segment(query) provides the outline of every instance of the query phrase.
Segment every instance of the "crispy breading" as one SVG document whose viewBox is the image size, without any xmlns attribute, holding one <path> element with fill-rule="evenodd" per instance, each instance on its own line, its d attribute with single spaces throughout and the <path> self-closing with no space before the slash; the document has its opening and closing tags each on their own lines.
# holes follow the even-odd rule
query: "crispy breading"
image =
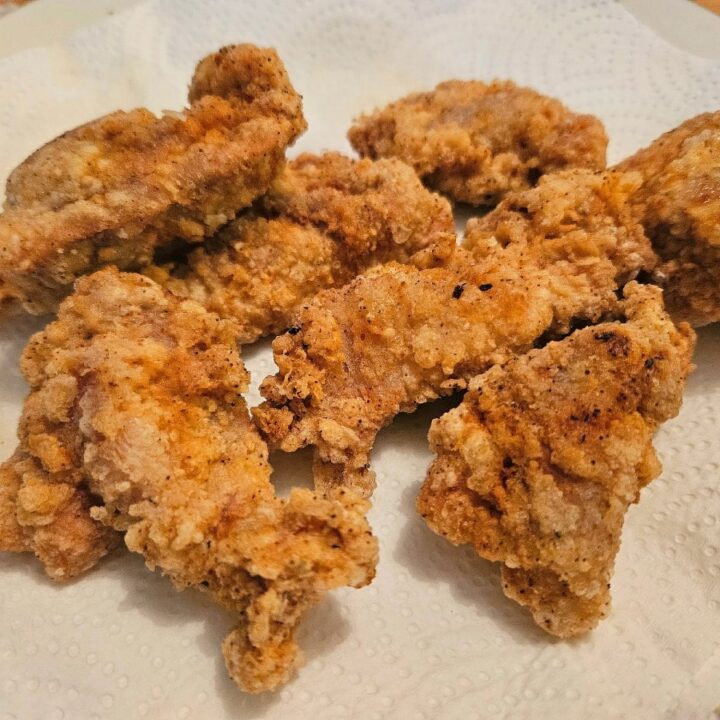
<svg viewBox="0 0 720 720">
<path fill-rule="evenodd" d="M 177 238 L 196 243 L 212 234 L 267 189 L 284 162 L 284 150 L 305 127 L 301 103 L 275 50 L 246 45 L 225 47 L 199 63 L 190 88 L 190 107 L 182 113 L 166 113 L 159 118 L 147 110 L 118 111 L 70 131 L 37 150 L 12 173 L 8 181 L 5 211 L 0 217 L 0 280 L 33 314 L 54 311 L 61 298 L 71 291 L 75 278 L 108 264 L 131 270 L 152 264 L 154 251 Z"/>
<path fill-rule="evenodd" d="M 317 449 L 315 483 L 327 491 L 339 481 L 341 487 L 349 484 L 369 496 L 375 483 L 368 466 L 368 456 L 377 432 L 398 413 L 412 411 L 417 405 L 464 386 L 466 378 L 505 358 L 508 349 L 526 350 L 551 322 L 551 314 L 541 291 L 524 282 L 514 267 L 478 272 L 469 255 L 457 251 L 467 261 L 464 269 L 437 268 L 422 270 L 393 262 L 370 271 L 342 289 L 322 292 L 295 318 L 295 328 L 273 341 L 273 351 L 280 373 L 263 381 L 261 392 L 267 400 L 252 412 L 267 438 L 286 452 L 311 444 Z M 489 293 L 478 289 L 486 283 L 494 285 Z M 323 467 L 321 461 L 338 467 Z"/>
<path fill-rule="evenodd" d="M 720 320 L 720 111 L 702 114 L 689 120 L 658 138 L 649 146 L 619 164 L 617 168 L 641 172 L 643 184 L 633 197 L 632 202 L 660 259 L 656 276 L 665 291 L 665 301 L 672 316 L 699 326 Z"/>
<path fill-rule="evenodd" d="M 33 552 L 43 565 L 48 576 L 55 580 L 68 580 L 89 569 L 120 543 L 120 537 L 116 532 L 95 522 L 90 515 L 90 508 L 97 502 L 83 481 L 70 476 L 77 473 L 61 471 L 51 472 L 35 458 L 19 450 L 0 467 L 0 551 Z M 43 442 L 45 438 L 40 437 L 38 441 Z"/>
<path fill-rule="evenodd" d="M 530 609 L 537 624 L 550 633 L 566 638 L 588 632 L 607 614 L 610 604 L 610 582 L 626 509 L 639 499 L 640 489 L 660 474 L 661 467 L 652 444 L 652 436 L 661 423 L 677 414 L 691 363 L 695 335 L 686 323 L 676 328 L 664 310 L 660 288 L 632 283 L 626 287 L 622 321 L 605 323 L 580 330 L 566 338 L 495 367 L 473 381 L 461 405 L 433 422 L 429 436 L 435 458 L 417 500 L 418 510 L 431 528 L 454 544 L 471 543 L 482 558 L 501 562 L 505 594 Z"/>
<path fill-rule="evenodd" d="M 31 546 L 22 528 L 17 519 L 17 495 L 22 483 L 22 479 L 19 473 L 15 471 L 15 465 L 22 458 L 21 454 L 17 453 L 0 466 L 0 551 L 9 552 L 22 552 L 31 550 Z"/>
<path fill-rule="evenodd" d="M 451 199 L 480 206 L 495 205 L 509 192 L 521 190 L 535 185 L 539 177 L 547 173 L 573 168 L 604 169 L 608 138 L 602 124 L 595 116 L 574 114 L 557 100 L 507 81 L 484 82 L 451 80 L 440 84 L 432 91 L 412 94 L 370 114 L 359 117 L 347 135 L 352 145 L 364 158 L 397 157 L 412 165 L 420 177 L 432 188 L 447 194 Z"/>
<path fill-rule="evenodd" d="M 61 303 L 58 319 L 32 338 L 23 357 L 23 369 L 32 389 L 21 424 L 21 450 L 52 473 L 59 458 L 74 461 L 98 504 L 90 512 L 96 522 L 122 533 L 129 550 L 143 554 L 148 565 L 168 575 L 177 588 L 193 587 L 205 590 L 237 615 L 238 624 L 222 646 L 232 679 L 249 692 L 267 691 L 286 681 L 300 660 L 294 634 L 301 615 L 330 589 L 344 585 L 361 586 L 372 580 L 378 550 L 365 518 L 369 504 L 349 492 L 330 500 L 296 488 L 286 501 L 275 496 L 266 447 L 251 422 L 242 394 L 249 381 L 235 342 L 233 326 L 191 301 L 180 301 L 147 278 L 107 268 L 77 281 L 75 293 Z"/>
<path fill-rule="evenodd" d="M 527 281 L 539 271 L 551 298 L 553 317 L 551 332 L 565 335 L 575 324 L 596 321 L 613 306 L 616 291 L 643 270 L 648 271 L 655 264 L 655 257 L 641 225 L 633 216 L 628 201 L 638 186 L 639 176 L 631 173 L 607 172 L 594 173 L 581 170 L 558 172 L 542 178 L 536 188 L 510 195 L 493 211 L 483 217 L 470 219 L 466 227 L 463 245 L 477 259 L 503 257 L 502 261 L 526 272 Z"/>
<path fill-rule="evenodd" d="M 454 221 L 448 201 L 426 190 L 410 167 L 397 160 L 353 160 L 334 152 L 319 156 L 306 154 L 289 163 L 251 213 L 242 216 L 220 232 L 210 246 L 195 250 L 186 261 L 176 264 L 169 276 L 164 268 L 156 268 L 148 274 L 180 297 L 189 297 L 236 324 L 239 342 L 246 343 L 265 335 L 286 330 L 295 311 L 321 289 L 342 286 L 360 272 L 376 264 L 390 260 L 405 261 L 414 253 L 435 244 L 450 246 L 455 243 Z"/>
<path fill-rule="evenodd" d="M 468 224 L 465 246 L 441 261 L 441 266 L 422 269 L 391 263 L 375 268 L 339 290 L 323 291 L 296 316 L 294 329 L 276 339 L 272 347 L 280 373 L 263 381 L 261 391 L 266 401 L 252 412 L 270 443 L 290 452 L 308 444 L 316 447 L 315 482 L 324 490 L 350 485 L 369 495 L 375 482 L 368 468 L 368 456 L 377 432 L 399 412 L 410 412 L 419 404 L 464 387 L 470 378 L 516 353 L 526 352 L 544 334 L 564 334 L 577 323 L 594 322 L 616 307 L 616 290 L 654 259 L 640 225 L 632 219 L 625 203 L 636 184 L 634 176 L 617 173 L 596 173 L 576 170 L 545 176 L 536 188 L 508 196 L 494 212 Z"/>
</svg>

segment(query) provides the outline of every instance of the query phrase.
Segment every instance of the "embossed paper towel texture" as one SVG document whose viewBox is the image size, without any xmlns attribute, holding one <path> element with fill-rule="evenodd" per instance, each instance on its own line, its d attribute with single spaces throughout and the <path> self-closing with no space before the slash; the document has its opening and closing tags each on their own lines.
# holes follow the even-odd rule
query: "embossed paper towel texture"
<svg viewBox="0 0 720 720">
<path fill-rule="evenodd" d="M 27 720 L 114 718 L 380 718 L 588 718 L 706 718 L 720 699 L 720 454 L 717 439 L 720 410 L 720 332 L 702 331 L 696 365 L 681 416 L 663 428 L 656 439 L 666 469 L 628 516 L 614 583 L 614 612 L 590 637 L 571 643 L 553 641 L 534 627 L 526 613 L 501 595 L 496 568 L 432 535 L 413 512 L 414 499 L 429 458 L 424 434 L 437 406 L 400 419 L 381 435 L 373 459 L 380 480 L 371 519 L 383 545 L 378 577 L 369 589 L 340 591 L 312 614 L 302 634 L 308 662 L 296 680 L 269 698 L 246 698 L 226 679 L 218 645 L 232 620 L 192 593 L 178 594 L 135 559 L 121 553 L 70 586 L 51 585 L 28 557 L 0 558 L 0 717 Z M 0 60 L 0 174 L 4 175 L 38 145 L 62 131 L 103 112 L 145 104 L 155 110 L 180 107 L 195 60 L 223 43 L 246 41 L 277 46 L 304 98 L 310 127 L 297 149 L 349 148 L 343 135 L 355 113 L 450 77 L 510 77 L 561 98 L 573 108 L 598 114 L 607 125 L 613 161 L 695 113 L 720 107 L 720 64 L 685 55 L 659 40 L 614 2 L 456 0 L 452 1 L 258 2 L 165 0 L 142 5 L 53 47 Z M 24 319 L 1 330 L 0 412 L 2 454 L 12 452 L 15 423 L 25 389 L 15 365 L 22 345 L 37 321 Z M 267 343 L 245 352 L 256 381 L 273 368 Z M 275 474 L 283 486 L 303 479 L 295 463 L 279 460 Z"/>
</svg>

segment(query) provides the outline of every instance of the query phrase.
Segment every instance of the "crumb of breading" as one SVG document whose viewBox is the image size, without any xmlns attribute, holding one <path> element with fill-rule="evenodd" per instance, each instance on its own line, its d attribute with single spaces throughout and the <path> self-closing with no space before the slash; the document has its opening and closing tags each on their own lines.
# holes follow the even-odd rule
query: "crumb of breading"
<svg viewBox="0 0 720 720">
<path fill-rule="evenodd" d="M 398 413 L 412 411 L 417 405 L 465 386 L 468 379 L 516 353 L 523 353 L 549 334 L 560 335 L 579 324 L 597 321 L 616 307 L 616 290 L 654 260 L 648 241 L 626 207 L 628 194 L 637 186 L 632 175 L 575 170 L 546 176 L 535 189 L 511 194 L 495 211 L 468 225 L 464 248 L 438 260 L 438 267 L 416 267 L 391 263 L 372 269 L 343 288 L 321 292 L 296 317 L 292 331 L 277 338 L 272 346 L 279 373 L 263 382 L 261 391 L 266 401 L 252 413 L 271 444 L 289 452 L 309 444 L 315 446 L 315 477 L 319 488 L 330 489 L 349 485 L 369 496 L 375 483 L 367 462 L 377 432 Z"/>
<path fill-rule="evenodd" d="M 700 115 L 681 124 L 618 165 L 619 169 L 637 171 L 643 176 L 643 183 L 631 200 L 660 259 L 656 273 L 657 280 L 664 289 L 665 302 L 672 316 L 679 321 L 684 319 L 697 327 L 720 320 L 720 111 Z"/>
<path fill-rule="evenodd" d="M 640 490 L 661 473 L 651 438 L 661 423 L 677 414 L 690 367 L 695 334 L 686 323 L 676 328 L 664 311 L 660 289 L 633 283 L 626 288 L 622 322 L 609 322 L 580 330 L 562 340 L 513 359 L 474 379 L 461 405 L 433 422 L 429 439 L 436 456 L 417 501 L 418 510 L 431 528 L 454 544 L 471 543 L 482 558 L 501 562 L 504 593 L 530 609 L 537 624 L 551 634 L 568 637 L 588 632 L 609 612 L 610 582 L 626 509 L 639 499 Z"/>
<path fill-rule="evenodd" d="M 481 82 L 452 80 L 439 84 L 433 91 L 412 94 L 370 114 L 359 117 L 347 135 L 352 145 L 363 157 L 397 157 L 412 165 L 428 186 L 446 194 L 453 200 L 481 206 L 495 205 L 508 193 L 533 186 L 543 174 L 573 168 L 599 170 L 604 168 L 608 140 L 602 123 L 594 116 L 574 114 L 558 101 L 508 81 Z"/>
<path fill-rule="evenodd" d="M 335 152 L 318 156 L 306 154 L 289 163 L 251 213 L 242 216 L 221 231 L 208 246 L 194 251 L 185 262 L 176 263 L 169 274 L 162 268 L 153 268 L 148 274 L 180 297 L 189 297 L 236 324 L 239 342 L 248 343 L 270 333 L 278 334 L 290 326 L 295 311 L 321 289 L 342 286 L 363 270 L 389 260 L 405 261 L 416 252 L 435 244 L 455 245 L 454 220 L 447 200 L 426 190 L 410 167 L 397 160 L 353 160 Z"/>
<path fill-rule="evenodd" d="M 264 192 L 283 165 L 285 149 L 305 127 L 301 103 L 275 50 L 246 45 L 225 47 L 199 62 L 189 91 L 190 106 L 181 113 L 167 113 L 159 118 L 147 110 L 118 111 L 70 131 L 37 150 L 9 176 L 4 213 L 0 217 L 0 278 L 5 292 L 19 298 L 31 313 L 54 311 L 77 277 L 109 264 L 132 270 L 152 264 L 154 250 L 177 238 L 199 243 Z"/>
<path fill-rule="evenodd" d="M 307 490 L 293 490 L 286 501 L 275 496 L 266 446 L 251 423 L 242 394 L 249 379 L 238 352 L 232 325 L 190 301 L 180 301 L 147 278 L 107 268 L 77 281 L 75 292 L 61 304 L 57 320 L 32 338 L 23 355 L 23 371 L 32 389 L 20 426 L 21 452 L 46 469 L 48 485 L 74 471 L 96 499 L 89 515 L 102 526 L 123 534 L 127 548 L 144 556 L 149 568 L 159 568 L 179 588 L 193 587 L 206 591 L 236 615 L 238 624 L 222 646 L 232 679 L 249 692 L 269 691 L 288 679 L 301 658 L 293 635 L 303 613 L 333 587 L 363 585 L 372 580 L 378 551 L 365 516 L 370 504 L 349 492 L 327 500 Z M 23 493 L 29 477 L 24 473 L 17 497 Z"/>
</svg>

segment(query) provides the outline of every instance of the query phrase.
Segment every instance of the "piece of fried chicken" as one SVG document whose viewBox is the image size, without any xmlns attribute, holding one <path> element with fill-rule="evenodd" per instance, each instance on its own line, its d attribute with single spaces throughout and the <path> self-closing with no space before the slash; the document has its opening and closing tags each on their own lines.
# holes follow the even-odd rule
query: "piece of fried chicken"
<svg viewBox="0 0 720 720">
<path fill-rule="evenodd" d="M 627 198 L 637 186 L 636 176 L 576 170 L 545 176 L 536 188 L 508 196 L 495 211 L 468 224 L 465 244 L 437 267 L 420 268 L 392 263 L 375 268 L 339 290 L 322 291 L 296 316 L 294 329 L 274 340 L 273 351 L 280 372 L 264 381 L 260 390 L 267 401 L 252 412 L 271 444 L 289 452 L 309 444 L 315 446 L 316 484 L 325 491 L 349 485 L 369 496 L 375 481 L 368 468 L 369 454 L 378 431 L 398 413 L 411 411 L 419 404 L 464 387 L 470 378 L 517 353 L 524 353 L 547 333 L 564 334 L 577 324 L 597 321 L 616 307 L 616 291 L 654 260 L 644 233 L 627 208 Z"/>
<path fill-rule="evenodd" d="M 223 650 L 230 675 L 245 691 L 267 691 L 286 681 L 300 659 L 294 633 L 302 614 L 329 590 L 342 585 L 361 586 L 372 580 L 378 550 L 365 518 L 369 504 L 348 492 L 329 501 L 306 490 L 293 490 L 286 501 L 276 497 L 270 478 L 267 449 L 251 422 L 242 395 L 249 381 L 236 347 L 233 326 L 190 301 L 179 301 L 148 278 L 107 268 L 77 281 L 75 293 L 61 303 L 58 319 L 32 338 L 23 357 L 23 369 L 32 389 L 21 423 L 21 447 L 12 464 L 28 456 L 54 481 L 67 478 L 62 468 L 56 474 L 58 457 L 64 456 L 98 501 L 89 513 L 98 525 L 123 533 L 128 549 L 143 554 L 148 565 L 168 575 L 177 588 L 202 588 L 238 615 L 238 625 L 225 640 Z M 14 477 L 18 496 L 25 492 L 29 477 L 22 469 L 11 475 L 6 465 L 6 476 Z"/>
<path fill-rule="evenodd" d="M 0 281 L 4 293 L 18 297 L 31 313 L 54 311 L 59 301 L 71 291 L 74 279 L 110 263 L 124 269 L 139 269 L 152 263 L 154 251 L 177 238 L 196 243 L 211 235 L 267 189 L 284 162 L 284 150 L 305 128 L 300 95 L 295 92 L 275 50 L 246 45 L 226 47 L 198 63 L 189 91 L 190 106 L 182 113 L 167 113 L 159 117 L 144 109 L 113 113 L 62 135 L 34 153 L 12 173 L 8 181 L 5 211 L 0 217 Z"/>
<path fill-rule="evenodd" d="M 678 413 L 691 362 L 695 334 L 686 323 L 676 328 L 664 310 L 660 288 L 633 283 L 626 287 L 622 321 L 592 326 L 494 368 L 472 381 L 461 405 L 432 423 L 429 438 L 435 455 L 416 505 L 431 529 L 455 544 L 471 543 L 481 557 L 502 563 L 503 589 L 508 596 L 530 609 L 537 624 L 550 633 L 564 638 L 589 632 L 609 611 L 610 582 L 626 509 L 639 499 L 640 490 L 660 474 L 661 467 L 651 441 L 658 426 Z"/>
<path fill-rule="evenodd" d="M 672 316 L 677 320 L 686 320 L 697 327 L 720 320 L 720 111 L 698 115 L 658 138 L 649 146 L 619 164 L 618 169 L 638 171 L 643 175 L 643 184 L 631 200 L 660 259 L 656 275 L 665 292 L 665 301 Z"/>
<path fill-rule="evenodd" d="M 277 334 L 287 329 L 296 310 L 323 288 L 342 286 L 364 269 L 389 260 L 406 261 L 416 252 L 434 244 L 450 248 L 455 244 L 455 227 L 448 201 L 424 188 L 411 168 L 398 160 L 353 160 L 334 152 L 319 156 L 306 154 L 289 163 L 268 192 L 258 202 L 255 209 L 224 228 L 208 246 L 194 251 L 186 261 L 175 265 L 169 275 L 166 268 L 157 268 L 148 274 L 179 296 L 191 298 L 236 324 L 239 342 L 248 343 L 270 333 Z"/>
<path fill-rule="evenodd" d="M 535 185 L 539 177 L 547 173 L 573 168 L 604 169 L 608 139 L 602 124 L 595 116 L 574 114 L 557 100 L 507 81 L 482 82 L 453 80 L 441 83 L 433 91 L 412 94 L 370 114 L 359 117 L 347 135 L 352 145 L 364 158 L 397 157 L 412 165 L 418 174 L 430 187 L 446 194 L 453 200 L 480 206 L 494 206 L 509 192 L 521 190 Z"/>
</svg>

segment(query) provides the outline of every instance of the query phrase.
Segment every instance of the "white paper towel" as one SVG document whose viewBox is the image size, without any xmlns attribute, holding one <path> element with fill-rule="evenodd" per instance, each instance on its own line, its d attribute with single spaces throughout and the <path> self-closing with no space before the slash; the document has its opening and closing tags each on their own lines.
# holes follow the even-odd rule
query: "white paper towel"
<svg viewBox="0 0 720 720">
<path fill-rule="evenodd" d="M 231 619 L 194 593 L 175 594 L 169 583 L 145 570 L 140 558 L 119 553 L 87 576 L 65 587 L 50 583 L 29 556 L 0 556 L 0 718 L 30 720 L 114 718 L 311 718 L 574 719 L 705 719 L 720 701 L 720 449 L 717 442 L 720 412 L 720 328 L 702 331 L 696 363 L 681 416 L 661 429 L 656 441 L 666 470 L 629 512 L 613 585 L 614 612 L 590 637 L 573 642 L 554 641 L 535 628 L 525 612 L 502 595 L 496 567 L 434 536 L 412 510 L 430 456 L 425 438 L 430 419 L 450 406 L 445 402 L 401 418 L 381 434 L 372 459 L 380 481 L 371 518 L 382 545 L 378 578 L 368 589 L 339 591 L 311 614 L 301 634 L 308 662 L 295 681 L 273 696 L 244 697 L 226 677 L 218 648 Z M 0 60 L 0 177 L 37 146 L 72 126 L 119 107 L 179 108 L 195 61 L 223 43 L 248 41 L 277 47 L 304 98 L 310 128 L 297 149 L 349 148 L 343 135 L 355 113 L 450 77 L 509 77 L 561 98 L 574 109 L 598 114 L 608 127 L 612 162 L 697 112 L 720 108 L 720 63 L 685 55 L 659 40 L 614 2 L 569 0 L 401 0 L 257 2 L 158 0 L 137 7 L 50 48 L 30 51 Z M 19 351 L 38 320 L 4 318 L 0 332 L 0 453 L 9 455 L 25 388 L 16 369 Z M 275 457 L 278 486 L 308 481 L 308 454 Z M 267 342 L 245 352 L 256 382 L 273 369 Z"/>
</svg>

